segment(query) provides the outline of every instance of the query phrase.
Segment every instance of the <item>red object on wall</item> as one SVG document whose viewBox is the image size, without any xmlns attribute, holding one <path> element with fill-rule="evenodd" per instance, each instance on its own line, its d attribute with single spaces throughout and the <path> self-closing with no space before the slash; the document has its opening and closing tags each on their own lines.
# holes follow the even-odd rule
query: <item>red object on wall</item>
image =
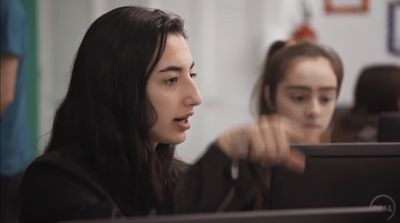
<svg viewBox="0 0 400 223">
<path fill-rule="evenodd" d="M 292 39 L 293 39 L 297 42 L 305 41 L 309 41 L 316 42 L 317 40 L 317 35 L 313 28 L 312 27 L 309 22 L 310 21 L 312 16 L 311 13 L 311 9 L 310 7 L 305 0 L 303 0 L 301 3 L 302 18 L 302 22 L 299 26 L 295 28 L 292 34 Z"/>
<path fill-rule="evenodd" d="M 311 26 L 306 23 L 302 23 L 297 29 L 295 29 L 292 35 L 292 37 L 296 42 L 307 41 L 313 41 L 311 42 L 317 41 L 317 35 Z"/>
</svg>

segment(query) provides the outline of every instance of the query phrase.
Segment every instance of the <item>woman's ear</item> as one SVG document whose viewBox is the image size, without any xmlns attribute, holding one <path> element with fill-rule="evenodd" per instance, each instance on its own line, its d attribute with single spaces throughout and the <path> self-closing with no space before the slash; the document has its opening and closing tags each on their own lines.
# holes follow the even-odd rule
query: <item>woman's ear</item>
<svg viewBox="0 0 400 223">
<path fill-rule="evenodd" d="M 265 85 L 267 86 L 264 86 L 263 91 L 264 99 L 267 105 L 269 111 L 270 110 L 271 112 L 275 112 L 275 107 L 272 102 L 271 98 L 270 89 L 269 85 Z"/>
</svg>

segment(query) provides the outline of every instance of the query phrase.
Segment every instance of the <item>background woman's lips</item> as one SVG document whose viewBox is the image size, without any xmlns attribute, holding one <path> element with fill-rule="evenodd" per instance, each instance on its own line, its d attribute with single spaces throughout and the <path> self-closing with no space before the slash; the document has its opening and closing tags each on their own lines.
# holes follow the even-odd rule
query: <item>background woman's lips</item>
<svg viewBox="0 0 400 223">
<path fill-rule="evenodd" d="M 306 128 L 313 128 L 318 129 L 316 128 L 320 128 L 323 126 L 316 124 L 304 124 L 306 125 L 302 125 Z"/>
</svg>

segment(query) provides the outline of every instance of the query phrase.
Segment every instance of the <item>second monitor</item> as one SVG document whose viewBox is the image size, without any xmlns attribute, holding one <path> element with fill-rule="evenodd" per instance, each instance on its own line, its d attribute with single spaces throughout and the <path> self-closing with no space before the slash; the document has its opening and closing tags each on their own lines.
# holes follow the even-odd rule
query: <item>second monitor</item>
<svg viewBox="0 0 400 223">
<path fill-rule="evenodd" d="M 387 218 L 389 223 L 400 222 L 399 205 L 400 207 L 400 143 L 341 144 L 312 145 L 294 145 L 306 154 L 306 168 L 304 174 L 296 174 L 281 168 L 272 168 L 271 189 L 269 204 L 271 209 L 315 208 L 320 207 L 334 207 L 367 206 L 379 205 L 391 210 L 391 214 Z"/>
</svg>

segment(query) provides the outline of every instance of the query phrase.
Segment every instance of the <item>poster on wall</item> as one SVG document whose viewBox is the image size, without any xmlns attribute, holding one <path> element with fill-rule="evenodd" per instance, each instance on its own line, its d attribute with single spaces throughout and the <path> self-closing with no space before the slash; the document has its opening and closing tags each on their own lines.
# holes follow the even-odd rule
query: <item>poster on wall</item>
<svg viewBox="0 0 400 223">
<path fill-rule="evenodd" d="M 328 14 L 355 14 L 364 13 L 368 12 L 369 8 L 369 0 L 325 0 L 324 2 L 325 12 Z"/>
<path fill-rule="evenodd" d="M 389 52 L 394 55 L 400 56 L 400 1 L 397 1 L 393 2 L 389 2 L 388 10 L 388 44 Z"/>
</svg>

